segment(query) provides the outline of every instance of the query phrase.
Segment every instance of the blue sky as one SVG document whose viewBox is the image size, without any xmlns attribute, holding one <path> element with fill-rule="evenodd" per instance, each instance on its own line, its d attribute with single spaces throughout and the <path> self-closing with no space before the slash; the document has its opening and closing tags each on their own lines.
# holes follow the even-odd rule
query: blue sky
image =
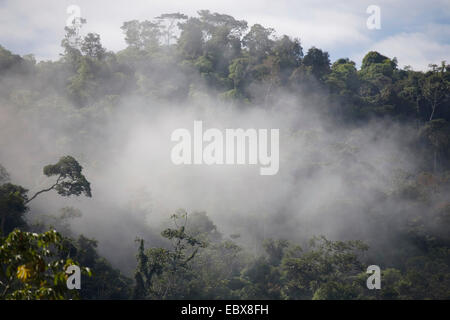
<svg viewBox="0 0 450 320">
<path fill-rule="evenodd" d="M 0 44 L 18 54 L 34 53 L 38 60 L 57 59 L 61 51 L 60 42 L 63 36 L 65 23 L 69 16 L 66 11 L 69 5 L 78 5 L 81 10 L 81 15 L 89 21 L 82 31 L 100 33 L 103 44 L 110 50 L 121 50 L 125 45 L 120 27 L 124 21 L 135 19 L 151 19 L 162 13 L 173 12 L 182 12 L 189 15 L 195 15 L 197 10 L 206 9 L 215 12 L 230 14 L 236 18 L 248 20 L 249 24 L 259 23 L 275 29 L 278 35 L 286 34 L 300 39 L 305 51 L 313 45 L 329 52 L 332 60 L 342 57 L 349 57 L 359 65 L 362 58 L 369 50 L 376 50 L 390 57 L 397 57 L 400 66 L 410 65 L 416 70 L 425 70 L 430 62 L 438 63 L 442 60 L 450 61 L 450 0 L 411 1 L 401 0 L 394 1 L 356 0 L 339 1 L 335 0 L 318 1 L 284 0 L 215 0 L 183 0 L 118 0 L 114 1 L 100 0 L 46 0 L 36 1 L 14 0 L 0 0 Z M 365 11 L 369 5 L 378 5 L 381 11 L 381 30 L 369 30 L 366 25 L 369 14 Z"/>
</svg>

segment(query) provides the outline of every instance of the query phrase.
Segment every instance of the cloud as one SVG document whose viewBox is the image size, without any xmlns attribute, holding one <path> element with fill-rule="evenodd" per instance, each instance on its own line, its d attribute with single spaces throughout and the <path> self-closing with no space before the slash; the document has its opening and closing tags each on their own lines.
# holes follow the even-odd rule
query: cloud
<svg viewBox="0 0 450 320">
<path fill-rule="evenodd" d="M 292 37 L 296 37 L 300 38 L 304 47 L 308 48 L 314 46 L 326 49 L 338 46 L 361 43 L 367 43 L 370 39 L 362 33 L 361 26 L 365 26 L 365 20 L 358 16 L 342 12 L 323 11 L 312 13 L 309 19 L 301 19 L 293 17 L 285 18 L 267 15 L 258 18 L 265 25 L 271 26 L 276 30 L 278 35 L 286 34 Z M 250 20 L 256 20 L 255 18 Z"/>
<path fill-rule="evenodd" d="M 389 57 L 393 58 L 394 56 L 398 58 L 399 67 L 403 67 L 407 65 L 411 66 L 416 70 L 427 70 L 430 63 L 439 64 L 442 60 L 450 61 L 450 44 L 440 43 L 429 36 L 429 34 L 423 33 L 401 33 L 382 40 L 370 46 L 369 49 L 353 57 L 357 61 L 361 61 L 367 51 L 377 51 Z M 447 27 L 448 32 L 449 27 Z"/>
<path fill-rule="evenodd" d="M 250 24 L 259 23 L 275 29 L 278 35 L 285 34 L 294 37 L 299 37 L 305 50 L 313 45 L 328 51 L 333 59 L 341 57 L 360 57 L 370 49 L 383 50 L 387 55 L 399 57 L 401 65 L 410 64 L 417 69 L 422 69 L 429 63 L 446 57 L 445 52 L 448 51 L 450 2 L 442 0 L 434 0 L 425 2 L 400 0 L 395 2 L 383 0 L 378 1 L 381 11 L 382 29 L 375 31 L 366 29 L 367 7 L 372 4 L 373 0 L 349 0 L 344 3 L 328 0 L 319 2 L 311 0 L 299 1 L 289 0 L 279 1 L 257 0 L 240 1 L 236 0 L 218 0 L 213 2 L 202 0 L 183 1 L 177 0 L 155 0 L 150 3 L 144 0 L 124 1 L 104 1 L 71 0 L 59 1 L 44 0 L 37 2 L 4 0 L 0 5 L 0 44 L 19 54 L 35 53 L 37 57 L 44 59 L 57 59 L 60 51 L 54 49 L 59 46 L 64 33 L 64 26 L 68 15 L 66 11 L 67 7 L 74 4 L 80 6 L 82 15 L 88 22 L 83 31 L 100 33 L 103 44 L 110 50 L 119 50 L 125 47 L 124 38 L 120 27 L 124 21 L 135 19 L 151 19 L 164 12 L 182 12 L 189 15 L 195 15 L 198 10 L 205 9 L 231 15 L 238 19 L 246 19 Z"/>
</svg>

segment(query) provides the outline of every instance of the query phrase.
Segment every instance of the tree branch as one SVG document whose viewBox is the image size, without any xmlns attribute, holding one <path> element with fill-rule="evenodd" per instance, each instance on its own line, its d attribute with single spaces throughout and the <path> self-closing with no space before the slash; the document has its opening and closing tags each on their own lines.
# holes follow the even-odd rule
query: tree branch
<svg viewBox="0 0 450 320">
<path fill-rule="evenodd" d="M 50 187 L 46 189 L 41 190 L 35 193 L 31 198 L 26 201 L 25 200 L 25 204 L 27 204 L 38 196 L 39 194 L 50 191 L 56 187 L 59 183 L 62 176 L 60 175 L 55 183 Z"/>
</svg>

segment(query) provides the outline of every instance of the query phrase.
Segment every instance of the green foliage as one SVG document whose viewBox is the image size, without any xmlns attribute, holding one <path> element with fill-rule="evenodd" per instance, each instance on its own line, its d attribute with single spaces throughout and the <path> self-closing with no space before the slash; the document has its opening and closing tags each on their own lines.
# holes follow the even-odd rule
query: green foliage
<svg viewBox="0 0 450 320">
<path fill-rule="evenodd" d="M 80 20 L 74 19 L 71 25 L 64 28 L 65 32 L 65 35 L 61 42 L 61 46 L 63 47 L 64 51 L 64 58 L 71 67 L 74 71 L 78 61 L 81 55 L 80 49 L 82 44 L 82 39 L 80 33 L 82 27 L 86 22 L 85 18 Z"/>
<path fill-rule="evenodd" d="M 443 104 L 447 103 L 447 107 L 450 100 L 450 83 L 448 77 L 444 77 L 445 73 L 445 64 L 443 61 L 440 71 L 433 69 L 433 71 L 429 73 L 429 76 L 422 80 L 421 86 L 423 97 L 428 103 L 430 107 L 431 111 L 429 120 L 432 121 L 434 117 L 438 107 Z"/>
<path fill-rule="evenodd" d="M 331 90 L 337 93 L 342 96 L 350 96 L 354 94 L 358 89 L 359 85 L 359 81 L 356 67 L 354 62 L 347 59 L 339 59 L 332 65 L 330 74 L 326 77 L 326 81 L 327 85 L 329 85 Z"/>
<path fill-rule="evenodd" d="M 78 294 L 77 290 L 69 290 L 66 284 L 67 276 L 65 272 L 66 268 L 70 265 L 79 265 L 74 260 L 61 258 L 66 250 L 63 244 L 63 239 L 60 234 L 53 230 L 40 234 L 21 231 L 16 229 L 5 238 L 0 238 L 0 299 L 21 299 L 25 300 L 38 299 L 74 299 L 78 298 Z M 91 272 L 86 268 L 82 268 L 83 272 L 88 274 Z"/>
<path fill-rule="evenodd" d="M 330 65 L 329 54 L 317 48 L 313 47 L 308 50 L 308 51 L 303 60 L 303 65 L 306 66 L 307 70 L 318 79 L 321 80 L 325 75 L 329 73 L 330 69 Z"/>
<path fill-rule="evenodd" d="M 56 164 L 52 165 L 48 165 L 44 167 L 43 171 L 45 175 L 49 177 L 55 175 L 58 177 L 56 183 L 52 186 L 60 195 L 65 196 L 69 196 L 73 195 L 78 196 L 83 193 L 85 196 L 90 197 L 92 196 L 90 186 L 90 184 L 82 173 L 82 168 L 80 164 L 71 156 L 65 156 L 60 159 Z"/>
<path fill-rule="evenodd" d="M 323 237 L 311 239 L 308 250 L 304 251 L 299 247 L 295 247 L 290 250 L 283 259 L 282 264 L 283 271 L 285 272 L 286 285 L 285 294 L 292 299 L 337 299 L 335 298 L 347 299 L 351 298 L 354 294 L 351 289 L 353 286 L 352 282 L 354 277 L 363 270 L 363 265 L 360 259 L 360 253 L 368 249 L 367 245 L 359 241 L 350 241 L 346 242 L 338 241 L 330 241 Z M 341 295 L 336 294 L 342 289 Z"/>
<path fill-rule="evenodd" d="M 410 145 L 404 147 L 418 157 L 418 167 L 397 180 L 391 190 L 383 190 L 381 197 L 402 207 L 405 199 L 418 215 L 405 213 L 405 217 L 382 211 L 384 207 L 365 209 L 369 220 L 382 230 L 391 230 L 393 247 L 371 249 L 369 258 L 361 253 L 368 248 L 359 241 L 334 241 L 318 237 L 308 245 L 299 246 L 284 240 L 266 239 L 263 243 L 264 253 L 252 254 L 241 245 L 239 235 L 224 236 L 205 213 L 179 213 L 173 216 L 174 227 L 165 229 L 161 234 L 166 245 L 146 249 L 140 238 L 134 284 L 98 254 L 96 240 L 72 234 L 69 221 L 80 214 L 75 208 L 64 208 L 59 216 L 46 217 L 37 225 L 28 224 L 26 218 L 27 204 L 40 194 L 55 189 L 61 196 L 82 195 L 91 197 L 91 189 L 79 163 L 71 156 L 62 157 L 59 161 L 44 168 L 44 175 L 57 178 L 53 185 L 28 197 L 26 188 L 10 183 L 9 173 L 0 165 L 0 217 L 2 237 L 1 275 L 3 298 L 70 298 L 72 293 L 63 290 L 63 267 L 71 258 L 91 268 L 93 276 L 83 280 L 84 288 L 80 298 L 93 299 L 148 299 L 449 299 L 449 203 L 445 200 L 449 189 L 450 142 L 450 64 L 432 64 L 427 72 L 414 71 L 409 67 L 399 68 L 397 60 L 373 51 L 366 54 L 358 70 L 356 63 L 344 57 L 331 63 L 328 53 L 318 48 L 309 48 L 304 56 L 300 40 L 283 35 L 277 36 L 274 29 L 255 24 L 249 30 L 247 22 L 228 15 L 202 10 L 193 18 L 180 13 L 167 13 L 146 21 L 130 20 L 121 26 L 128 48 L 118 52 L 107 52 L 96 33 L 81 34 L 84 18 L 67 27 L 61 45 L 65 51 L 58 61 L 37 62 L 32 55 L 21 57 L 0 46 L 1 103 L 24 115 L 52 122 L 54 112 L 71 131 L 57 140 L 81 145 L 99 132 L 97 127 L 89 124 L 104 121 L 125 97 L 133 96 L 143 101 L 190 102 L 203 97 L 219 98 L 242 107 L 271 106 L 280 91 L 305 102 L 320 91 L 320 103 L 311 103 L 312 107 L 326 115 L 338 126 L 365 127 L 372 119 L 383 118 L 393 124 L 414 124 Z M 364 269 L 376 257 L 382 264 L 382 290 L 368 291 L 365 285 L 367 275 Z M 341 169 L 355 156 L 355 146 L 346 143 L 336 147 Z M 71 239 L 64 239 L 52 233 L 42 233 L 50 225 Z M 40 231 L 35 236 L 27 230 Z M 357 177 L 354 182 L 363 185 Z"/>
<path fill-rule="evenodd" d="M 0 72 L 4 74 L 9 72 L 12 73 L 21 73 L 27 70 L 27 64 L 26 62 L 23 58 L 18 55 L 13 54 L 8 50 L 7 50 L 2 46 L 0 44 Z"/>
<path fill-rule="evenodd" d="M 450 158 L 450 147 L 450 124 L 446 120 L 442 119 L 436 119 L 428 122 L 423 126 L 419 132 L 419 135 L 425 139 L 432 150 L 431 154 L 434 154 L 433 161 L 433 170 L 436 171 L 438 164 L 438 158 L 445 160 Z"/>
<path fill-rule="evenodd" d="M 186 233 L 187 213 L 182 211 L 171 216 L 176 229 L 167 228 L 160 234 L 171 242 L 172 249 L 154 248 L 144 251 L 144 241 L 139 238 L 138 265 L 135 276 L 136 284 L 134 292 L 134 298 L 138 299 L 147 298 L 171 299 L 183 297 L 188 288 L 184 287 L 182 281 L 184 277 L 189 277 L 192 272 L 190 261 L 194 258 L 200 248 L 206 247 L 206 244 L 194 237 Z"/>
<path fill-rule="evenodd" d="M 370 52 L 366 54 L 362 61 L 362 69 L 365 69 L 373 65 L 388 63 L 391 64 L 391 68 L 397 66 L 388 58 L 375 51 L 370 51 Z"/>
<path fill-rule="evenodd" d="M 100 37 L 98 34 L 92 33 L 88 33 L 86 37 L 84 39 L 81 45 L 81 52 L 90 57 L 96 59 L 102 59 L 104 56 L 106 51 L 103 47 L 100 41 Z"/>
<path fill-rule="evenodd" d="M 171 41 L 172 40 L 176 40 L 177 38 L 174 33 L 174 30 L 178 21 L 188 19 L 188 16 L 184 14 L 178 12 L 176 13 L 169 13 L 163 14 L 155 18 L 159 20 L 167 23 L 161 28 L 161 35 L 165 38 L 166 42 L 166 45 L 169 46 Z"/>
<path fill-rule="evenodd" d="M 24 215 L 27 210 L 26 203 L 27 197 L 26 193 L 29 191 L 20 186 L 9 183 L 4 183 L 6 184 L 0 185 L 0 236 L 8 235 L 11 231 L 17 227 L 24 227 L 26 224 L 24 219 Z"/>
<path fill-rule="evenodd" d="M 71 207 L 65 207 L 59 210 L 58 215 L 44 215 L 34 224 L 29 227 L 36 232 L 42 232 L 50 228 L 57 230 L 65 237 L 63 242 L 67 252 L 67 256 L 85 266 L 89 267 L 90 271 L 90 276 L 83 274 L 81 278 L 82 288 L 79 292 L 79 298 L 92 300 L 93 299 L 130 299 L 131 293 L 132 281 L 112 266 L 105 258 L 100 256 L 97 251 L 97 241 L 86 237 L 82 235 L 76 236 L 71 229 L 71 221 L 82 216 L 81 210 Z"/>
<path fill-rule="evenodd" d="M 273 41 L 271 38 L 275 30 L 271 28 L 264 28 L 261 24 L 256 24 L 251 27 L 249 32 L 243 37 L 242 43 L 249 51 L 249 55 L 258 62 L 261 62 L 263 58 L 270 54 L 273 45 Z"/>
<path fill-rule="evenodd" d="M 146 21 L 140 22 L 136 20 L 132 20 L 124 23 L 121 28 L 126 35 L 125 40 L 128 45 L 133 48 L 140 50 L 144 50 L 150 52 L 157 50 L 159 46 L 159 37 L 161 34 L 159 27 L 159 23 L 157 22 Z"/>
<path fill-rule="evenodd" d="M 96 299 L 105 300 L 110 299 L 121 300 L 130 299 L 131 293 L 132 281 L 121 273 L 120 271 L 112 267 L 110 263 L 105 258 L 100 256 L 97 251 L 97 241 L 80 235 L 77 240 L 72 240 L 66 245 L 70 247 L 71 256 L 82 265 L 88 266 L 92 273 L 89 277 L 85 275 L 81 280 L 82 284 L 82 289 L 80 292 L 80 298 L 91 300 Z"/>
<path fill-rule="evenodd" d="M 241 278 L 242 284 L 242 288 L 239 293 L 240 297 L 243 299 L 279 299 L 283 298 L 282 291 L 283 284 L 282 279 L 281 269 L 271 264 L 265 257 L 261 257 L 254 260 L 243 270 Z"/>
<path fill-rule="evenodd" d="M 0 235 L 8 235 L 14 228 L 25 228 L 27 224 L 24 219 L 24 215 L 28 208 L 26 205 L 40 194 L 55 189 L 61 196 L 79 195 L 83 192 L 86 196 L 91 197 L 91 193 L 90 184 L 81 172 L 82 168 L 76 160 L 70 156 L 66 156 L 61 158 L 57 164 L 44 167 L 44 174 L 48 176 L 58 175 L 57 181 L 49 188 L 38 191 L 29 199 L 27 195 L 28 190 L 20 186 L 9 183 L 0 184 Z M 3 173 L 3 179 L 8 179 L 7 173 Z"/>
</svg>

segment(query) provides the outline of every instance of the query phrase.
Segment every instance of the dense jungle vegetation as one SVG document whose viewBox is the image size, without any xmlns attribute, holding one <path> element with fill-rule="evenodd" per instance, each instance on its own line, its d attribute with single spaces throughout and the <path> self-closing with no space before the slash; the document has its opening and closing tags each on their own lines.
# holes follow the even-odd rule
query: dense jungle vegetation
<svg viewBox="0 0 450 320">
<path fill-rule="evenodd" d="M 373 247 L 362 238 L 349 240 L 333 239 L 319 234 L 310 240 L 297 243 L 286 237 L 264 239 L 261 243 L 262 251 L 255 254 L 239 242 L 239 234 L 225 235 L 206 212 L 187 212 L 181 209 L 171 217 L 172 224 L 161 229 L 159 246 L 136 235 L 136 267 L 134 275 L 125 274 L 97 251 L 97 240 L 72 232 L 70 223 L 82 213 L 74 207 L 63 207 L 58 214 L 34 219 L 30 205 L 43 194 L 54 193 L 61 197 L 96 197 L 96 190 L 90 186 L 89 177 L 80 164 L 89 159 L 89 153 L 64 155 L 42 169 L 49 183 L 35 194 L 11 180 L 7 166 L 0 164 L 0 299 L 7 299 L 407 299 L 450 299 L 450 65 L 437 61 L 425 71 L 415 71 L 409 66 L 400 67 L 396 58 L 369 51 L 358 64 L 345 57 L 331 62 L 327 52 L 315 47 L 304 49 L 299 39 L 276 35 L 275 30 L 256 24 L 251 26 L 230 16 L 203 10 L 195 18 L 178 13 L 165 14 L 147 21 L 126 21 L 121 27 L 127 47 L 119 52 L 107 51 L 97 33 L 82 34 L 83 19 L 68 27 L 61 43 L 63 52 L 58 60 L 37 62 L 32 55 L 19 56 L 0 46 L 0 109 L 17 114 L 23 119 L 53 122 L 52 113 L 62 120 L 51 125 L 71 128 L 64 137 L 48 137 L 81 146 L 93 136 L 102 136 L 100 124 L 110 111 L 131 97 L 145 103 L 161 102 L 180 105 L 203 98 L 241 108 L 267 108 L 278 103 L 281 94 L 318 102 L 314 111 L 338 126 L 360 128 L 376 120 L 410 127 L 410 143 L 405 147 L 414 155 L 417 166 L 403 174 L 392 188 L 378 195 L 380 203 L 408 203 L 399 215 L 380 206 L 365 213 L 377 228 L 392 235 L 389 247 Z M 83 267 L 82 290 L 67 290 L 64 269 L 72 263 Z M 382 290 L 368 290 L 366 268 L 372 264 L 380 265 L 382 272 Z M 347 164 L 356 161 L 348 152 L 342 158 Z M 28 131 L 24 123 L 16 123 L 17 131 Z M 15 132 L 4 138 L 14 145 Z M 2 144 L 0 157 L 10 151 Z"/>
</svg>

